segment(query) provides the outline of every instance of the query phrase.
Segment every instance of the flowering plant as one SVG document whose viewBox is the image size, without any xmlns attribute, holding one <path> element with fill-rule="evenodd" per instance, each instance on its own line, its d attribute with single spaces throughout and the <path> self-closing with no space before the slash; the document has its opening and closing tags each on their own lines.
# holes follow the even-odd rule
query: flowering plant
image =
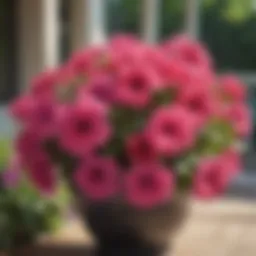
<svg viewBox="0 0 256 256">
<path fill-rule="evenodd" d="M 42 192 L 53 192 L 58 175 L 54 165 L 59 164 L 74 187 L 88 200 L 101 201 L 120 196 L 130 205 L 136 207 L 153 207 L 172 199 L 173 195 L 182 190 L 188 190 L 204 199 L 218 195 L 224 191 L 233 175 L 240 169 L 240 144 L 250 131 L 250 114 L 245 102 L 246 98 L 245 87 L 237 77 L 231 74 L 218 77 L 215 73 L 212 61 L 206 49 L 202 45 L 183 36 L 177 36 L 160 45 L 152 46 L 128 36 L 119 36 L 102 46 L 88 48 L 76 54 L 66 63 L 55 70 L 44 72 L 34 79 L 29 90 L 12 104 L 11 111 L 22 127 L 16 141 L 17 151 L 31 179 Z"/>
<path fill-rule="evenodd" d="M 0 243 L 0 252 L 15 248 L 29 245 L 34 242 L 41 235 L 55 230 L 60 223 L 61 217 L 61 208 L 63 208 L 59 201 L 60 197 L 56 198 L 55 197 L 50 199 L 44 198 L 29 184 L 21 171 L 18 158 L 14 157 L 10 162 L 9 167 L 7 164 L 7 158 L 0 162 Z M 8 147 L 0 148 L 0 155 L 3 156 L 2 151 L 8 151 Z"/>
</svg>

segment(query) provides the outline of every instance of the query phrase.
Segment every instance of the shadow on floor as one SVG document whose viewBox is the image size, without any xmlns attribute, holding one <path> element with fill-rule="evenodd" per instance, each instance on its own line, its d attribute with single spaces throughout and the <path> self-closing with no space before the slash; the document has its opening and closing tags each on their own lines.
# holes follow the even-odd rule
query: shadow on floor
<svg viewBox="0 0 256 256">
<path fill-rule="evenodd" d="M 110 251 L 108 250 L 99 251 L 97 252 L 91 248 L 83 246 L 69 246 L 61 245 L 59 246 L 38 246 L 25 249 L 13 252 L 8 255 L 13 256 L 156 256 L 162 254 L 163 250 L 153 250 L 150 248 L 140 248 L 122 247 L 118 246 Z"/>
<path fill-rule="evenodd" d="M 93 250 L 94 249 L 83 246 L 61 246 L 57 245 L 55 246 L 40 246 L 30 247 L 25 249 L 21 249 L 13 252 L 9 255 L 12 256 L 90 256 L 94 255 Z"/>
</svg>

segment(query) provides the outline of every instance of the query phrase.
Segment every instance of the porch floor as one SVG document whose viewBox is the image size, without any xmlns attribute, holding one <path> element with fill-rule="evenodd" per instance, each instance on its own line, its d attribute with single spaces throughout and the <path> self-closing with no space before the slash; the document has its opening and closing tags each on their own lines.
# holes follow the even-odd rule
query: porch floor
<svg viewBox="0 0 256 256">
<path fill-rule="evenodd" d="M 248 201 L 225 199 L 222 200 L 210 202 L 193 202 L 192 213 L 183 229 L 177 237 L 177 241 L 175 241 L 175 248 L 173 256 L 256 256 L 256 201 Z M 81 223 L 77 220 L 66 224 L 58 233 L 51 237 L 43 238 L 40 244 L 43 246 L 55 246 L 84 247 L 92 243 L 92 240 L 89 232 L 83 232 Z M 69 255 L 81 255 L 73 253 Z"/>
</svg>

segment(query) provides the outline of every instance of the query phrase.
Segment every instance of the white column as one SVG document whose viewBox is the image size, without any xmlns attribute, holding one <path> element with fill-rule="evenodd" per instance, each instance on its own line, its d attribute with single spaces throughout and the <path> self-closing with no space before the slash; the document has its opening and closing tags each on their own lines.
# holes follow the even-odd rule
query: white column
<svg viewBox="0 0 256 256">
<path fill-rule="evenodd" d="M 41 20 L 42 28 L 42 56 L 43 66 L 46 68 L 50 68 L 54 67 L 58 64 L 59 60 L 59 54 L 60 44 L 59 40 L 60 32 L 60 19 L 59 15 L 60 5 L 60 0 L 41 0 L 42 12 Z"/>
<path fill-rule="evenodd" d="M 199 32 L 200 26 L 200 4 L 201 0 L 188 0 L 186 1 L 185 24 L 185 30 L 188 35 L 196 39 L 200 37 L 199 36 L 200 30 Z"/>
<path fill-rule="evenodd" d="M 86 29 L 85 33 L 87 34 L 86 39 L 87 37 L 87 43 L 90 44 L 99 44 L 103 43 L 106 39 L 105 24 L 105 11 L 106 13 L 105 4 L 106 0 L 84 0 L 89 2 L 88 3 L 86 7 L 85 25 Z"/>
<path fill-rule="evenodd" d="M 19 76 L 20 90 L 24 90 L 28 85 L 32 77 L 36 74 L 42 70 L 41 44 L 41 6 L 40 1 L 28 0 L 21 0 L 17 2 L 18 6 L 18 25 L 17 23 L 19 38 L 18 42 L 19 50 L 19 59 L 18 57 L 19 65 Z"/>
<path fill-rule="evenodd" d="M 74 51 L 83 48 L 87 45 L 94 44 L 99 44 L 103 43 L 106 39 L 105 24 L 105 6 L 106 0 L 77 0 L 71 2 L 71 22 L 70 31 L 71 47 L 72 51 Z"/>
<path fill-rule="evenodd" d="M 142 13 L 143 11 L 142 18 L 142 36 L 144 40 L 148 42 L 153 43 L 157 42 L 158 38 L 159 22 L 160 0 L 143 0 L 142 3 Z"/>
<path fill-rule="evenodd" d="M 54 67 L 58 62 L 59 58 L 59 23 L 58 19 L 59 3 L 60 0 L 19 0 L 18 3 L 18 34 L 19 38 L 18 42 L 19 52 L 19 82 L 22 90 L 27 87 L 32 77 L 33 77 L 40 72 L 48 68 Z"/>
</svg>

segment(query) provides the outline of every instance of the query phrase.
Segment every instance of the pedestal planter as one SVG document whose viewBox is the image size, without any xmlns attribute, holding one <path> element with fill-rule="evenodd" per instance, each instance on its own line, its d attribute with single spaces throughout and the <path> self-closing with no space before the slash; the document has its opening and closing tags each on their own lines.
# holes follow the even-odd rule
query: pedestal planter
<svg viewBox="0 0 256 256">
<path fill-rule="evenodd" d="M 187 195 L 177 195 L 171 202 L 149 210 L 136 209 L 120 201 L 101 203 L 98 204 L 85 202 L 79 205 L 79 209 L 81 212 L 84 219 L 89 226 L 98 243 L 97 251 L 99 255 L 150 255 L 155 256 L 161 255 L 165 252 L 170 250 L 173 238 L 185 220 L 189 211 L 189 199 Z"/>
</svg>

